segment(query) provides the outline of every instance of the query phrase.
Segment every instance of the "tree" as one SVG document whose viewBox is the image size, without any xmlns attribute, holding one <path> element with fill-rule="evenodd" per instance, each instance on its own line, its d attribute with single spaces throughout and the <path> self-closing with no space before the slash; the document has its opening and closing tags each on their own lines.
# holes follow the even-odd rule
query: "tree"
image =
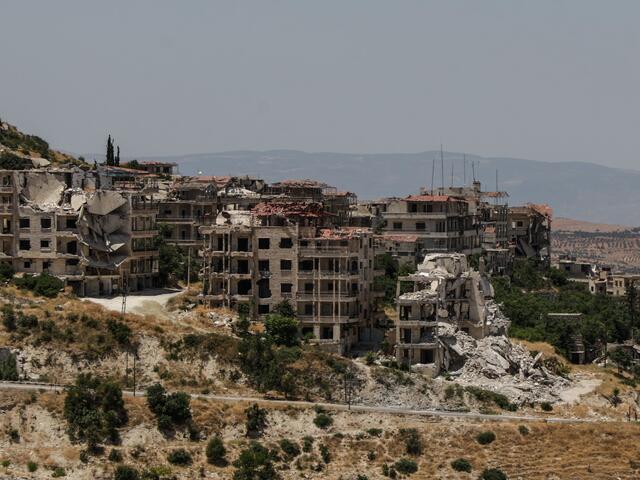
<svg viewBox="0 0 640 480">
<path fill-rule="evenodd" d="M 215 465 L 224 466 L 227 462 L 225 458 L 226 452 L 226 447 L 225 449 L 222 439 L 218 436 L 216 436 L 211 438 L 207 445 L 206 451 L 206 455 L 208 463 Z"/>
<path fill-rule="evenodd" d="M 253 404 L 245 410 L 246 418 L 246 435 L 252 437 L 257 437 L 262 435 L 268 424 L 267 415 L 267 410 L 260 408 L 257 404 Z"/>
<path fill-rule="evenodd" d="M 12 353 L 6 353 L 0 352 L 0 372 L 0 380 L 4 380 L 15 381 L 19 379 L 17 364 L 16 355 Z"/>
<path fill-rule="evenodd" d="M 235 480 L 273 480 L 278 478 L 273 463 L 273 459 L 274 455 L 266 448 L 257 442 L 253 441 L 249 446 L 241 452 L 239 457 L 233 464 L 236 469 L 233 478 Z"/>
<path fill-rule="evenodd" d="M 157 383 L 148 388 L 146 392 L 147 405 L 148 405 L 150 410 L 155 414 L 158 415 L 162 414 L 162 411 L 166 402 L 166 390 L 161 384 Z"/>
<path fill-rule="evenodd" d="M 283 300 L 274 306 L 272 312 L 283 317 L 294 318 L 296 317 L 296 313 L 294 308 L 287 298 Z"/>
<path fill-rule="evenodd" d="M 609 359 L 613 361 L 617 365 L 619 373 L 622 373 L 622 370 L 628 370 L 633 362 L 633 358 L 627 349 L 619 347 L 609 352 Z"/>
<path fill-rule="evenodd" d="M 298 322 L 295 318 L 282 316 L 277 314 L 272 314 L 267 316 L 264 323 L 266 334 L 276 345 L 293 346 L 298 345 Z"/>
<path fill-rule="evenodd" d="M 638 294 L 637 289 L 633 280 L 628 283 L 626 288 L 625 297 L 627 305 L 627 312 L 629 317 L 631 333 L 633 336 L 634 332 L 634 329 L 637 328 L 638 310 Z"/>
<path fill-rule="evenodd" d="M 100 379 L 89 374 L 80 374 L 77 378 L 75 384 L 67 388 L 67 394 L 64 405 L 64 415 L 68 425 L 68 433 L 72 439 L 78 439 L 86 442 L 88 447 L 89 451 L 95 451 L 100 443 L 106 440 L 117 441 L 118 435 L 117 428 L 124 426 L 127 422 L 127 414 L 122 397 L 122 392 L 116 384 L 105 382 Z"/>
<path fill-rule="evenodd" d="M 2 306 L 2 322 L 7 331 L 12 332 L 16 330 L 17 326 L 16 320 L 16 316 L 13 307 L 9 304 L 7 304 Z"/>
<path fill-rule="evenodd" d="M 114 153 L 113 142 L 111 137 L 109 133 L 107 141 L 106 163 L 107 166 L 111 166 L 115 164 Z"/>
</svg>

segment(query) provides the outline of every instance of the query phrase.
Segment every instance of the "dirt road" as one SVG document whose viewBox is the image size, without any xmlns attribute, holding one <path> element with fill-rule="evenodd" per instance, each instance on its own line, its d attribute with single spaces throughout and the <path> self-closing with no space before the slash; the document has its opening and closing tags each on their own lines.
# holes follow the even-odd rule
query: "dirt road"
<svg viewBox="0 0 640 480">
<path fill-rule="evenodd" d="M 126 312 L 143 315 L 153 315 L 165 319 L 172 318 L 166 308 L 167 302 L 172 298 L 183 292 L 182 290 L 164 289 L 151 289 L 136 293 L 128 294 L 126 301 Z M 121 312 L 122 306 L 122 296 L 117 296 L 113 297 L 87 297 L 82 300 L 96 303 L 112 311 Z"/>
</svg>

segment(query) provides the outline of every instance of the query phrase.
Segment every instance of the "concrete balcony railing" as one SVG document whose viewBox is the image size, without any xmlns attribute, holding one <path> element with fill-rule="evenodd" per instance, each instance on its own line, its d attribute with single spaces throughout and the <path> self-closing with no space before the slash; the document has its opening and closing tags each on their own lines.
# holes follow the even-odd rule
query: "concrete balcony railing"
<svg viewBox="0 0 640 480">
<path fill-rule="evenodd" d="M 301 301 L 311 301 L 315 300 L 326 301 L 340 301 L 344 302 L 357 300 L 356 294 L 349 292 L 340 292 L 342 293 L 334 292 L 325 291 L 316 293 L 310 292 L 305 292 L 297 293 L 296 298 Z"/>
</svg>

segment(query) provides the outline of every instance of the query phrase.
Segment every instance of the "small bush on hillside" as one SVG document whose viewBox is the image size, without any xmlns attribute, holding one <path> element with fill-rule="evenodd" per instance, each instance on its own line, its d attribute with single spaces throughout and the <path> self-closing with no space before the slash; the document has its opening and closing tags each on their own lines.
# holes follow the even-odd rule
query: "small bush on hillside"
<svg viewBox="0 0 640 480">
<path fill-rule="evenodd" d="M 304 437 L 303 438 L 303 446 L 302 450 L 306 453 L 308 453 L 312 451 L 314 439 L 310 436 L 306 436 Z"/>
<path fill-rule="evenodd" d="M 371 428 L 367 430 L 367 432 L 368 434 L 373 437 L 379 437 L 382 435 L 383 431 L 382 429 L 378 428 Z"/>
<path fill-rule="evenodd" d="M 17 366 L 17 362 L 16 355 L 12 353 L 8 353 L 0 357 L 0 380 L 4 380 L 15 381 L 19 379 Z"/>
<path fill-rule="evenodd" d="M 181 425 L 188 423 L 192 417 L 190 405 L 190 398 L 188 394 L 184 392 L 176 392 L 168 394 L 162 385 L 155 384 L 147 389 L 147 404 L 149 408 L 156 416 L 159 430 L 166 432 L 171 430 L 176 424 Z"/>
<path fill-rule="evenodd" d="M 38 295 L 53 298 L 57 296 L 64 286 L 64 282 L 56 277 L 55 277 L 45 273 L 34 276 L 30 275 L 25 275 L 21 278 L 16 279 L 15 283 L 19 288 L 29 290 Z"/>
<path fill-rule="evenodd" d="M 324 444 L 320 445 L 320 451 L 321 457 L 324 463 L 327 464 L 331 461 L 331 455 L 328 446 Z"/>
<path fill-rule="evenodd" d="M 260 408 L 257 404 L 253 404 L 245 410 L 246 420 L 246 435 L 252 437 L 257 437 L 262 435 L 268 424 L 266 409 Z"/>
<path fill-rule="evenodd" d="M 464 389 L 480 402 L 487 403 L 492 402 L 496 405 L 504 410 L 511 411 L 516 411 L 518 407 L 515 403 L 511 403 L 505 395 L 495 392 L 472 386 L 469 386 Z"/>
<path fill-rule="evenodd" d="M 408 475 L 417 472 L 418 468 L 417 463 L 413 460 L 405 458 L 401 458 L 401 459 L 394 463 L 394 469 L 403 474 Z"/>
<path fill-rule="evenodd" d="M 140 478 L 139 474 L 137 470 L 129 466 L 123 465 L 119 465 L 116 469 L 114 475 L 114 480 L 139 480 Z"/>
<path fill-rule="evenodd" d="M 423 446 L 422 441 L 418 432 L 414 427 L 409 429 L 401 429 L 400 434 L 404 441 L 406 449 L 406 453 L 410 455 L 420 455 L 423 450 Z"/>
<path fill-rule="evenodd" d="M 285 438 L 280 441 L 280 447 L 287 457 L 288 459 L 292 459 L 296 457 L 300 454 L 300 447 L 294 442 L 290 440 Z"/>
<path fill-rule="evenodd" d="M 273 454 L 266 448 L 257 442 L 253 441 L 250 445 L 241 452 L 238 458 L 233 464 L 236 469 L 233 478 L 235 480 L 251 480 L 255 479 L 266 480 L 274 480 L 278 478 L 278 475 L 273 464 L 274 458 Z"/>
<path fill-rule="evenodd" d="M 12 306 L 8 304 L 2 306 L 2 321 L 3 325 L 7 331 L 12 332 L 16 330 L 17 326 L 16 317 L 15 312 Z"/>
<path fill-rule="evenodd" d="M 6 262 L 0 262 L 0 281 L 9 280 L 14 277 L 13 276 L 15 272 L 11 264 L 10 264 Z"/>
<path fill-rule="evenodd" d="M 211 438 L 207 445 L 206 452 L 207 461 L 211 464 L 216 465 L 225 465 L 227 462 L 225 458 L 226 452 L 222 439 L 218 436 L 214 436 L 216 437 Z"/>
<path fill-rule="evenodd" d="M 28 471 L 31 472 L 35 472 L 38 468 L 38 464 L 32 461 L 29 461 L 27 464 Z"/>
<path fill-rule="evenodd" d="M 183 466 L 192 464 L 192 457 L 190 453 L 186 450 L 182 448 L 171 451 L 168 455 L 167 459 L 171 464 Z"/>
<path fill-rule="evenodd" d="M 117 462 L 121 462 L 123 458 L 122 455 L 120 451 L 116 449 L 112 449 L 109 454 L 108 459 L 109 461 L 119 463 Z"/>
<path fill-rule="evenodd" d="M 495 433 L 491 431 L 485 431 L 477 435 L 476 439 L 478 443 L 482 445 L 486 445 L 491 443 L 495 441 L 496 437 Z"/>
<path fill-rule="evenodd" d="M 317 413 L 316 417 L 314 418 L 313 422 L 316 426 L 320 428 L 325 429 L 329 427 L 333 424 L 333 418 L 329 415 L 323 412 L 319 412 L 321 413 Z"/>
<path fill-rule="evenodd" d="M 471 463 L 467 460 L 463 458 L 459 458 L 451 462 L 451 466 L 455 471 L 464 472 L 470 472 L 472 471 L 472 467 Z"/>
<path fill-rule="evenodd" d="M 506 474 L 505 474 L 499 469 L 492 468 L 490 469 L 485 469 L 482 473 L 480 477 L 480 480 L 508 480 Z"/>
<path fill-rule="evenodd" d="M 520 425 L 518 428 L 519 433 L 523 436 L 525 436 L 529 434 L 530 432 L 528 428 L 524 425 Z"/>
<path fill-rule="evenodd" d="M 2 460 L 2 462 L 0 462 L 0 465 L 5 468 L 10 466 L 11 462 L 8 460 Z"/>
<path fill-rule="evenodd" d="M 66 476 L 66 471 L 61 467 L 56 467 L 53 471 L 52 476 L 53 478 L 57 478 Z"/>
<path fill-rule="evenodd" d="M 542 410 L 548 412 L 553 410 L 553 407 L 550 402 L 542 402 L 541 405 Z"/>
</svg>

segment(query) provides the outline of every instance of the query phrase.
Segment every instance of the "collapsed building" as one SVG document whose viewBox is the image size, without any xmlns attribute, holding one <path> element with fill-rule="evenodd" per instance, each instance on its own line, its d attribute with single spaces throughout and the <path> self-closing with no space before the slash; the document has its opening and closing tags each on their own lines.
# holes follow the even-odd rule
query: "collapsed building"
<svg viewBox="0 0 640 480">
<path fill-rule="evenodd" d="M 272 201 L 258 204 L 251 210 L 228 210 L 219 213 L 215 225 L 200 227 L 204 240 L 203 256 L 204 300 L 209 306 L 224 306 L 237 309 L 243 303 L 255 319 L 262 318 L 272 312 L 284 301 L 288 301 L 298 316 L 302 336 L 336 353 L 346 353 L 358 342 L 375 340 L 374 324 L 377 298 L 383 293 L 374 290 L 376 244 L 371 229 L 349 227 L 335 228 L 327 227 L 334 215 L 324 210 L 322 203 L 297 201 Z"/>
<path fill-rule="evenodd" d="M 11 264 L 16 272 L 27 274 L 49 273 L 60 278 L 79 295 L 112 294 L 124 288 L 135 290 L 157 285 L 158 255 L 153 242 L 155 234 L 155 212 L 144 190 L 106 190 L 99 187 L 100 183 L 110 183 L 111 175 L 103 170 L 84 170 L 75 167 L 0 171 L 2 206 L 2 259 Z"/>
<path fill-rule="evenodd" d="M 508 212 L 510 241 L 514 245 L 516 257 L 531 259 L 541 262 L 549 267 L 551 263 L 551 231 L 552 211 L 550 207 L 546 205 L 530 204 L 523 206 L 510 207 Z"/>
<path fill-rule="evenodd" d="M 429 371 L 434 375 L 450 366 L 444 343 L 440 340 L 440 332 L 444 324 L 450 325 L 476 339 L 482 338 L 488 334 L 490 328 L 506 330 L 506 325 L 493 324 L 497 317 L 496 312 L 489 310 L 488 305 L 493 296 L 493 289 L 487 276 L 469 268 L 465 254 L 428 254 L 415 274 L 399 278 L 397 288 L 396 358 L 399 362 L 409 365 L 420 364 L 421 368 Z"/>
</svg>

